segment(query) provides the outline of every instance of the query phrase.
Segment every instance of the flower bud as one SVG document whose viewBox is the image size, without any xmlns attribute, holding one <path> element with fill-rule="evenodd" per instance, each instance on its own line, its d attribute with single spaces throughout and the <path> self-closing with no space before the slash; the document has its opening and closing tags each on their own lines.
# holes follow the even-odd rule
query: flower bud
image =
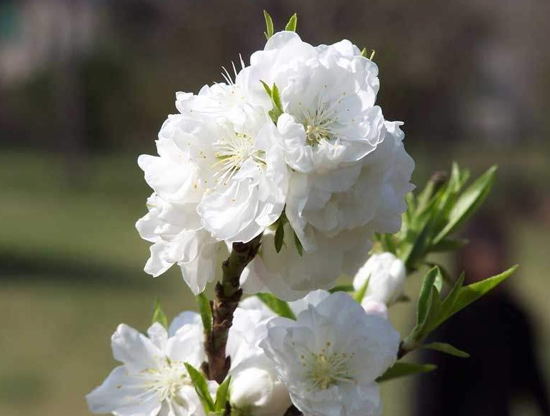
<svg viewBox="0 0 550 416">
<path fill-rule="evenodd" d="M 363 300 L 364 307 L 369 302 L 377 301 L 388 306 L 393 304 L 402 296 L 406 277 L 406 270 L 403 262 L 390 252 L 372 255 L 356 275 L 353 283 L 355 290 L 359 290 L 366 282 L 369 279 L 368 287 Z"/>
<path fill-rule="evenodd" d="M 232 378 L 230 392 L 230 399 L 232 408 L 236 410 L 236 414 L 246 416 L 282 416 L 291 405 L 289 394 L 287 390 L 279 380 L 271 362 L 264 355 L 253 357 L 241 363 L 238 367 L 231 371 Z"/>
</svg>

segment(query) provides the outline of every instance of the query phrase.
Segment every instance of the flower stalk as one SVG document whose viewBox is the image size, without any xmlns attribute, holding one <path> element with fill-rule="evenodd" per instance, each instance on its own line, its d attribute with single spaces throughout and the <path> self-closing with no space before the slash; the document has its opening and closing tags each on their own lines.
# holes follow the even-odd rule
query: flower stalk
<svg viewBox="0 0 550 416">
<path fill-rule="evenodd" d="M 212 308 L 212 331 L 205 336 L 205 350 L 209 362 L 203 364 L 203 369 L 210 379 L 222 383 L 226 377 L 230 367 L 230 358 L 226 356 L 226 347 L 229 330 L 232 325 L 234 313 L 241 299 L 243 293 L 240 284 L 240 277 L 244 269 L 256 255 L 259 249 L 261 241 L 261 234 L 249 242 L 245 243 L 233 243 L 231 254 L 222 264 L 223 275 L 221 281 L 216 284 L 214 299 L 211 304 Z"/>
</svg>

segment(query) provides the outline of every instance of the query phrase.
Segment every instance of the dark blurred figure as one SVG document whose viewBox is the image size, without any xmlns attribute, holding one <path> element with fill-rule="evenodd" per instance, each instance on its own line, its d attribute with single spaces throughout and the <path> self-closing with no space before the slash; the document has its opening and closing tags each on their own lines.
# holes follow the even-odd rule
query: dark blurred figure
<svg viewBox="0 0 550 416">
<path fill-rule="evenodd" d="M 536 340 L 531 320 L 505 285 L 492 291 L 485 297 L 459 313 L 433 334 L 433 340 L 449 343 L 469 353 L 472 358 L 462 359 L 435 352 L 425 352 L 421 361 L 438 365 L 437 371 L 418 378 L 414 399 L 416 405 L 415 416 L 510 416 L 512 402 L 520 396 L 533 400 L 541 415 L 550 416 L 550 407 L 547 388 L 536 357 Z M 471 241 L 457 256 L 457 269 L 465 271 L 467 285 L 499 273 L 509 267 L 507 238 L 501 226 L 497 215 L 484 215 L 473 220 L 465 235 Z"/>
</svg>

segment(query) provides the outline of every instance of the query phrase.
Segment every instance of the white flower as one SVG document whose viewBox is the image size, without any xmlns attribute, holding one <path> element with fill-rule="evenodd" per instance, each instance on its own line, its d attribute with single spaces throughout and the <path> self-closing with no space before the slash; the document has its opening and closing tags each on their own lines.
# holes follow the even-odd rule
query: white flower
<svg viewBox="0 0 550 416">
<path fill-rule="evenodd" d="M 247 293 L 269 292 L 286 301 L 293 301 L 301 298 L 313 290 L 331 288 L 342 273 L 353 276 L 362 265 L 367 254 L 372 246 L 370 239 L 372 232 L 368 227 L 361 227 L 347 231 L 343 231 L 334 237 L 329 238 L 322 234 L 317 235 L 317 250 L 312 252 L 305 252 L 300 256 L 295 245 L 292 229 L 288 223 L 285 227 L 285 243 L 279 253 L 276 252 L 274 240 L 275 232 L 269 229 L 264 232 L 259 253 L 246 268 L 241 277 L 243 288 Z"/>
<path fill-rule="evenodd" d="M 265 355 L 258 343 L 267 336 L 267 322 L 275 317 L 274 313 L 270 310 L 256 297 L 250 297 L 242 302 L 235 312 L 233 324 L 229 332 L 227 352 L 231 359 L 231 368 L 229 374 L 232 378 L 230 392 L 230 400 L 232 408 L 237 410 L 238 414 L 260 416 L 282 416 L 291 404 L 287 389 L 278 379 L 272 363 Z"/>
<path fill-rule="evenodd" d="M 285 212 L 306 251 L 311 252 L 318 248 L 318 232 L 331 237 L 343 231 L 368 225 L 373 231 L 388 232 L 387 229 L 399 228 L 400 216 L 404 209 L 404 194 L 413 188 L 409 182 L 414 165 L 402 147 L 402 135 L 392 123 L 385 122 L 380 108 L 374 105 L 379 86 L 377 65 L 362 56 L 358 48 L 345 40 L 330 46 L 324 45 L 314 47 L 304 42 L 294 32 L 280 32 L 271 37 L 263 50 L 251 55 L 251 65 L 241 72 L 250 85 L 248 97 L 260 105 L 261 89 L 260 80 L 279 87 L 284 112 L 277 121 L 278 139 L 283 147 L 285 160 L 294 171 L 291 176 Z"/>
<path fill-rule="evenodd" d="M 231 368 L 229 373 L 232 377 L 231 388 L 231 404 L 233 408 L 238 410 L 239 414 L 259 416 L 282 416 L 291 404 L 290 397 L 287 389 L 279 379 L 272 361 L 266 357 L 259 344 L 267 335 L 267 323 L 277 316 L 267 306 L 256 297 L 250 297 L 241 302 L 235 313 L 233 325 L 230 329 L 227 350 L 231 358 Z M 288 304 L 296 316 L 310 305 L 316 305 L 329 296 L 329 292 L 319 291 L 309 293 L 304 299 Z"/>
<path fill-rule="evenodd" d="M 148 213 L 135 224 L 142 238 L 153 243 L 150 249 L 151 255 L 145 266 L 145 271 L 155 277 L 165 272 L 174 264 L 179 264 L 184 279 L 194 294 L 202 293 L 207 283 L 212 281 L 221 274 L 220 261 L 229 254 L 225 244 L 217 242 L 202 226 L 194 204 L 185 204 L 169 203 L 154 193 L 147 201 Z"/>
<path fill-rule="evenodd" d="M 396 360 L 399 342 L 399 335 L 388 321 L 375 315 L 368 315 L 349 295 L 340 292 L 331 295 L 316 306 L 311 306 L 306 310 L 299 314 L 296 321 L 283 318 L 275 318 L 268 322 L 268 335 L 260 344 L 269 358 L 273 361 L 280 379 L 288 389 L 293 403 L 306 416 L 377 416 L 381 414 L 381 403 L 376 379 L 384 373 Z"/>
<path fill-rule="evenodd" d="M 149 329 L 146 336 L 122 323 L 112 337 L 112 347 L 114 358 L 123 364 L 113 370 L 104 383 L 89 394 L 87 400 L 91 412 L 100 414 L 111 413 L 117 416 L 196 416 L 204 415 L 202 407 L 183 362 L 187 362 L 198 368 L 205 359 L 202 343 L 202 328 L 199 315 L 188 312 L 177 318 L 171 326 L 169 333 L 161 324 L 155 323 Z M 213 384 L 210 388 L 216 388 Z"/>
<path fill-rule="evenodd" d="M 355 277 L 353 283 L 355 290 L 360 290 L 368 280 L 368 285 L 363 302 L 365 305 L 374 301 L 382 303 L 390 306 L 396 302 L 403 294 L 406 277 L 406 269 L 404 263 L 392 253 L 386 252 L 372 255 L 358 272 Z"/>
<path fill-rule="evenodd" d="M 195 203 L 203 225 L 216 239 L 231 243 L 236 241 L 247 242 L 262 232 L 264 228 L 278 219 L 284 207 L 288 180 L 282 152 L 271 139 L 274 128 L 264 109 L 247 107 L 245 122 L 239 126 L 226 117 L 206 115 L 179 105 L 184 113 L 170 116 L 161 129 L 157 145 L 160 157 L 151 162 L 151 157 L 143 156 L 139 163 L 145 170 L 147 181 L 159 195 L 172 202 L 185 203 Z"/>
<path fill-rule="evenodd" d="M 244 122 L 239 126 L 220 113 L 210 114 L 195 111 L 182 104 L 178 106 L 184 113 L 168 117 L 161 129 L 157 143 L 158 156 L 142 155 L 138 161 L 145 174 L 145 179 L 155 192 L 148 205 L 150 212 L 136 224 L 143 238 L 156 244 L 151 249 L 151 257 L 145 270 L 156 277 L 175 263 L 181 266 L 185 279 L 195 294 L 201 292 L 208 281 L 212 281 L 218 268 L 218 253 L 226 254 L 225 245 L 237 241 L 248 242 L 279 218 L 284 207 L 288 183 L 288 169 L 284 161 L 281 148 L 273 145 L 271 136 L 276 129 L 262 108 L 243 107 Z M 180 96 L 178 102 L 193 101 L 194 97 Z"/>
</svg>

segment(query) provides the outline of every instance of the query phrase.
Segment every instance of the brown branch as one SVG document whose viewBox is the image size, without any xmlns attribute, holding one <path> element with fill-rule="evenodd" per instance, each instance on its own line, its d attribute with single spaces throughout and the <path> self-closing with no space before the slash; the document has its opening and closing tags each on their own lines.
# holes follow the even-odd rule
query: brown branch
<svg viewBox="0 0 550 416">
<path fill-rule="evenodd" d="M 212 303 L 213 324 L 211 333 L 205 338 L 205 348 L 208 362 L 202 366 L 209 379 L 222 383 L 226 377 L 230 366 L 230 358 L 226 356 L 226 347 L 229 329 L 232 325 L 234 312 L 237 307 L 242 296 L 242 290 L 239 283 L 241 275 L 244 269 L 256 255 L 260 246 L 261 234 L 247 243 L 234 243 L 229 258 L 222 263 L 223 276 L 222 280 L 216 284 L 214 301 Z"/>
</svg>

